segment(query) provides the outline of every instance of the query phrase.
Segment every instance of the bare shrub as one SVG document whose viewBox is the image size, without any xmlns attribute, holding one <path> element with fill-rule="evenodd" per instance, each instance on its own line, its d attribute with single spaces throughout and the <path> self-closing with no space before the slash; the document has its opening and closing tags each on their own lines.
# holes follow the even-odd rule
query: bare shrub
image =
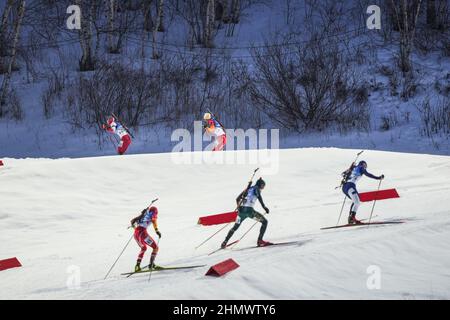
<svg viewBox="0 0 450 320">
<path fill-rule="evenodd" d="M 17 93 L 13 88 L 7 95 L 7 97 L 5 100 L 5 104 L 3 105 L 4 115 L 8 118 L 18 121 L 19 121 L 23 120 L 24 116 L 22 105 L 19 97 Z"/>
<path fill-rule="evenodd" d="M 358 105 L 364 105 L 368 103 L 369 94 L 369 90 L 366 84 L 365 84 L 358 87 L 354 90 L 355 102 Z"/>
<path fill-rule="evenodd" d="M 47 88 L 43 92 L 41 96 L 41 100 L 43 107 L 44 116 L 48 119 L 53 115 L 55 103 L 61 99 L 64 90 L 66 86 L 67 77 L 68 76 L 61 71 L 53 70 L 52 71 L 47 80 Z"/>
<path fill-rule="evenodd" d="M 384 131 L 388 131 L 397 126 L 398 126 L 399 122 L 397 116 L 398 115 L 394 112 L 390 112 L 389 114 L 381 116 L 381 121 L 380 130 Z"/>
<path fill-rule="evenodd" d="M 421 124 L 421 130 L 422 134 L 430 138 L 436 135 L 443 135 L 448 137 L 450 134 L 450 99 L 446 97 L 437 98 L 433 104 L 427 96 L 418 108 L 420 114 Z"/>
<path fill-rule="evenodd" d="M 378 69 L 379 73 L 383 75 L 384 76 L 389 77 L 393 75 L 394 73 L 394 72 L 391 67 L 385 65 L 381 65 Z"/>
<path fill-rule="evenodd" d="M 75 100 L 67 111 L 74 126 L 81 127 L 94 125 L 99 129 L 101 123 L 105 122 L 105 117 L 113 112 L 120 116 L 122 120 L 130 126 L 137 126 L 142 115 L 151 113 L 156 108 L 152 101 L 152 97 L 156 95 L 155 91 L 156 87 L 155 79 L 150 75 L 141 70 L 134 70 L 117 64 L 111 65 L 103 63 L 92 75 L 88 77 L 80 76 L 74 87 L 76 88 L 68 97 Z"/>
<path fill-rule="evenodd" d="M 445 41 L 442 45 L 442 53 L 443 51 L 444 56 L 449 57 L 450 57 L 450 41 L 446 40 L 448 41 Z M 448 34 L 447 36 L 449 36 Z"/>
<path fill-rule="evenodd" d="M 389 84 L 390 92 L 391 96 L 396 96 L 398 95 L 399 81 L 398 74 L 395 72 L 394 71 L 390 77 L 389 75 Z"/>
<path fill-rule="evenodd" d="M 322 130 L 331 125 L 339 123 L 343 125 L 350 118 L 361 120 L 361 115 L 366 113 L 361 111 L 364 107 L 363 103 L 357 113 L 352 106 L 357 100 L 360 104 L 368 100 L 364 99 L 365 92 L 358 91 L 360 85 L 336 43 L 313 41 L 296 47 L 294 53 L 292 47 L 279 45 L 274 45 L 252 50 L 255 68 L 254 72 L 248 74 L 246 83 L 249 95 L 256 106 L 273 120 L 286 128 L 301 132 L 307 130 Z M 353 123 L 348 123 L 349 128 Z"/>
</svg>

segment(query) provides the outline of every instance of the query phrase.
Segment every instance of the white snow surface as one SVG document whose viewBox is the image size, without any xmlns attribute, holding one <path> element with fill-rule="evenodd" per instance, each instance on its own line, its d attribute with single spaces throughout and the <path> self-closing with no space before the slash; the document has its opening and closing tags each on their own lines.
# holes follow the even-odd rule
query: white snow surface
<svg viewBox="0 0 450 320">
<path fill-rule="evenodd" d="M 376 202 L 373 221 L 403 219 L 403 224 L 323 230 L 319 228 L 336 224 L 343 198 L 341 191 L 333 189 L 339 182 L 339 173 L 349 165 L 358 150 L 345 150 L 333 148 L 305 148 L 270 151 L 279 153 L 279 171 L 271 174 L 263 167 L 258 174 L 268 182 L 262 196 L 271 210 L 265 239 L 269 241 L 299 241 L 297 245 L 246 249 L 255 245 L 259 227 L 255 227 L 233 250 L 223 250 L 208 256 L 223 240 L 231 225 L 196 251 L 196 246 L 222 226 L 205 227 L 196 224 L 199 216 L 234 210 L 234 198 L 245 186 L 257 164 L 234 165 L 220 164 L 174 164 L 170 154 L 150 154 L 71 159 L 3 159 L 6 165 L 0 168 L 0 259 L 17 257 L 24 266 L 0 272 L 0 299 L 341 299 L 450 299 L 450 208 L 450 157 L 444 156 L 373 151 L 366 150 L 363 157 L 368 163 L 370 173 L 387 175 L 380 188 L 397 188 L 401 198 Z M 126 278 L 119 274 L 133 269 L 139 249 L 133 239 L 108 278 L 102 280 L 132 234 L 127 224 L 155 197 L 159 197 L 159 225 L 162 235 L 157 263 L 164 266 L 207 264 L 205 268 L 154 272 L 149 283 L 147 273 Z M 205 277 L 209 266 L 232 257 L 241 267 L 220 278 Z M 376 190 L 379 182 L 365 177 L 357 185 L 360 192 Z M 370 214 L 372 203 L 362 203 L 358 218 L 367 218 Z M 237 239 L 254 223 L 247 219 L 232 239 Z M 368 289 L 373 282 L 373 270 L 379 270 L 379 289 Z M 78 267 L 81 282 L 79 289 L 68 286 L 77 274 Z M 349 205 L 348 200 L 340 223 L 345 221 Z M 149 227 L 150 234 L 155 237 L 154 231 Z M 150 257 L 148 249 L 144 262 Z"/>
</svg>

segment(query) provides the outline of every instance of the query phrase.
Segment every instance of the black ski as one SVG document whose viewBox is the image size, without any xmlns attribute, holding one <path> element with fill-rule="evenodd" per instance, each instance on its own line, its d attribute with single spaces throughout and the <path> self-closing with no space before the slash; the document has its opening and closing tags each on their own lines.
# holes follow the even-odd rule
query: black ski
<svg viewBox="0 0 450 320">
<path fill-rule="evenodd" d="M 287 242 L 281 242 L 268 244 L 264 246 L 256 246 L 241 248 L 239 249 L 235 249 L 235 251 L 247 250 L 249 249 L 262 248 L 276 246 L 284 246 L 298 244 L 302 243 L 302 241 L 289 241 Z"/>
<path fill-rule="evenodd" d="M 374 225 L 393 224 L 400 224 L 406 222 L 404 221 L 375 221 L 377 222 L 364 223 L 364 222 L 353 224 L 338 225 L 338 226 L 325 227 L 321 228 L 321 230 L 334 229 L 338 228 L 351 227 L 365 226 Z"/>
<path fill-rule="evenodd" d="M 221 247 L 215 250 L 208 254 L 208 256 L 213 254 L 221 250 L 223 250 L 239 242 L 239 240 L 237 240 L 232 242 L 228 244 L 227 244 L 225 248 L 221 248 Z"/>
<path fill-rule="evenodd" d="M 122 273 L 121 275 L 127 275 L 128 277 L 134 274 L 146 273 L 151 271 L 154 272 L 172 270 L 191 269 L 203 267 L 207 266 L 205 265 L 194 265 L 193 266 L 189 266 L 169 267 L 165 267 L 157 266 L 151 269 L 147 269 L 135 272 Z"/>
</svg>

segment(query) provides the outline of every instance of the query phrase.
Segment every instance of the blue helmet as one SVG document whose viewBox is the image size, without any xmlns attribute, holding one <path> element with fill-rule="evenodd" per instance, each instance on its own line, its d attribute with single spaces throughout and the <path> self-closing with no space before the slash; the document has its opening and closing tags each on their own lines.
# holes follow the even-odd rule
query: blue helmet
<svg viewBox="0 0 450 320">
<path fill-rule="evenodd" d="M 364 162 L 363 160 L 359 162 L 358 165 L 358 166 L 362 167 L 363 166 L 365 168 L 367 168 L 367 164 L 365 160 Z"/>
</svg>

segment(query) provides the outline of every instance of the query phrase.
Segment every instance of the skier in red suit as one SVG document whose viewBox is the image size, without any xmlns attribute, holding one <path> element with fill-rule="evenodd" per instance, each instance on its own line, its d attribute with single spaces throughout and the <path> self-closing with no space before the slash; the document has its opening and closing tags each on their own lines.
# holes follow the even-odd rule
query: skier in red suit
<svg viewBox="0 0 450 320">
<path fill-rule="evenodd" d="M 221 151 L 224 149 L 226 142 L 226 134 L 221 124 L 213 117 L 211 113 L 205 113 L 203 118 L 205 122 L 205 123 L 204 127 L 207 133 L 215 137 L 215 146 L 212 151 Z"/>
<path fill-rule="evenodd" d="M 108 132 L 113 133 L 118 135 L 120 139 L 120 143 L 118 147 L 117 151 L 119 155 L 123 155 L 126 151 L 131 143 L 131 138 L 128 132 L 127 131 L 114 117 L 110 116 L 108 119 L 106 126 L 104 123 L 103 128 L 104 129 L 108 131 Z"/>
<path fill-rule="evenodd" d="M 138 256 L 136 265 L 134 270 L 137 272 L 141 271 L 140 265 L 148 246 L 153 249 L 150 260 L 149 269 L 155 267 L 154 261 L 158 252 L 159 248 L 157 244 L 153 238 L 147 233 L 147 227 L 152 224 L 158 237 L 160 238 L 161 234 L 158 229 L 157 223 L 158 209 L 153 206 L 142 210 L 140 215 L 136 217 L 131 220 L 131 224 L 135 229 L 134 233 L 134 237 L 141 250 Z"/>
</svg>

